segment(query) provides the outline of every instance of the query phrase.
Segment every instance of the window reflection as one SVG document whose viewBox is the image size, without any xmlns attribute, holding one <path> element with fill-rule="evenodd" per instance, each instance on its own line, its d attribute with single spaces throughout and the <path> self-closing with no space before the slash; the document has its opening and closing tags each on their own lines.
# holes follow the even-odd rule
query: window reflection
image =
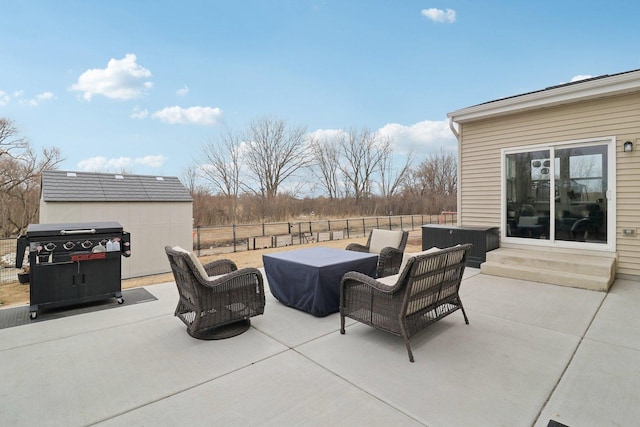
<svg viewBox="0 0 640 427">
<path fill-rule="evenodd" d="M 549 188 L 550 172 L 549 168 L 545 166 L 545 162 L 549 162 L 550 152 L 546 150 L 533 152 L 510 154 L 506 155 L 507 184 L 507 235 L 526 238 L 549 239 L 550 192 Z"/>
<path fill-rule="evenodd" d="M 505 155 L 506 187 L 506 226 L 507 236 L 534 239 L 607 243 L 607 206 L 606 202 L 607 180 L 607 145 L 579 146 L 510 154 Z"/>
</svg>

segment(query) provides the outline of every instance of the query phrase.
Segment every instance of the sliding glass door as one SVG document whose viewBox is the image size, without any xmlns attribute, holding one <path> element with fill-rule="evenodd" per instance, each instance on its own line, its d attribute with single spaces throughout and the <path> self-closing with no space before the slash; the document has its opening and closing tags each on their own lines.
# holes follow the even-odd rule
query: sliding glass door
<svg viewBox="0 0 640 427">
<path fill-rule="evenodd" d="M 551 244 L 570 242 L 570 246 L 581 246 L 577 242 L 593 244 L 608 244 L 609 212 L 608 194 L 610 179 L 609 162 L 613 141 L 608 139 L 600 141 L 552 145 L 533 149 L 504 151 L 504 217 L 506 236 L 521 239 L 534 239 L 538 242 L 545 241 Z"/>
</svg>

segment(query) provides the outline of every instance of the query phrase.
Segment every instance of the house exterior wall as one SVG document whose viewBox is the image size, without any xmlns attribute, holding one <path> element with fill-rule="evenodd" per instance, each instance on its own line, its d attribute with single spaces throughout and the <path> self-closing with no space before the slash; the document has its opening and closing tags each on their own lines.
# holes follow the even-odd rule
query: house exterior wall
<svg viewBox="0 0 640 427">
<path fill-rule="evenodd" d="M 178 245 L 187 249 L 191 249 L 193 245 L 192 202 L 46 202 L 40 201 L 40 223 L 57 223 L 99 221 L 116 221 L 120 223 L 125 231 L 131 233 L 131 245 L 132 255 L 128 258 L 122 258 L 122 279 L 169 272 L 170 268 L 164 249 L 164 245 Z"/>
<path fill-rule="evenodd" d="M 611 136 L 616 137 L 616 250 L 618 254 L 617 275 L 640 276 L 640 197 L 638 184 L 640 176 L 640 93 L 620 95 L 573 103 L 524 112 L 466 122 L 459 125 L 460 143 L 460 177 L 458 188 L 460 192 L 460 223 L 466 226 L 501 226 L 501 149 Z M 630 153 L 621 152 L 625 141 L 634 141 L 634 151 Z M 637 229 L 636 236 L 628 237 L 622 234 L 623 229 Z"/>
</svg>

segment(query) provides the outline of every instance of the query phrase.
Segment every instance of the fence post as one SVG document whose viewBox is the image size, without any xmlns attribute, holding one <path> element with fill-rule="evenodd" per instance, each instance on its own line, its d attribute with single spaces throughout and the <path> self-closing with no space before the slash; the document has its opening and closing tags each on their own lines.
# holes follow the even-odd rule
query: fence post
<svg viewBox="0 0 640 427">
<path fill-rule="evenodd" d="M 350 235 L 349 224 L 349 219 L 346 219 L 347 236 L 348 239 Z"/>
<path fill-rule="evenodd" d="M 365 218 L 363 216 L 362 220 L 363 230 L 363 236 L 366 236 Z"/>
<path fill-rule="evenodd" d="M 393 229 L 392 228 L 392 223 L 391 216 L 388 217 L 389 223 L 389 230 Z"/>
<path fill-rule="evenodd" d="M 201 227 L 199 224 L 197 227 L 197 253 L 199 257 L 200 255 L 200 231 Z"/>
<path fill-rule="evenodd" d="M 264 238 L 265 234 L 265 224 L 263 221 L 262 226 L 262 235 Z"/>
<path fill-rule="evenodd" d="M 236 245 L 236 223 L 232 224 L 232 231 L 233 237 L 232 235 L 233 241 L 233 251 L 234 253 L 237 252 Z"/>
<path fill-rule="evenodd" d="M 379 217 L 376 217 L 376 228 L 380 229 L 378 228 L 380 228 L 379 221 Z"/>
</svg>

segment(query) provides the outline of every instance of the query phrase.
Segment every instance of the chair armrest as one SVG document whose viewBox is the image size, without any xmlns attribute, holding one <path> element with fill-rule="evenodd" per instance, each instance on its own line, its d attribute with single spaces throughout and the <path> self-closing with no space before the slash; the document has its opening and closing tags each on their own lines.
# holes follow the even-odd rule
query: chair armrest
<svg viewBox="0 0 640 427">
<path fill-rule="evenodd" d="M 216 276 L 230 273 L 237 270 L 236 264 L 232 261 L 228 259 L 222 259 L 218 260 L 212 261 L 203 265 L 204 268 L 208 276 Z"/>
<path fill-rule="evenodd" d="M 341 291 L 343 292 L 347 290 L 350 286 L 364 285 L 372 288 L 383 293 L 393 293 L 396 287 L 391 287 L 383 284 L 379 282 L 375 279 L 371 277 L 361 273 L 352 271 L 346 273 L 343 277 L 341 281 Z"/>
<path fill-rule="evenodd" d="M 369 249 L 367 246 L 355 243 L 349 243 L 351 244 L 347 245 L 346 250 L 369 253 Z"/>
<path fill-rule="evenodd" d="M 380 252 L 378 262 L 379 267 L 378 272 L 378 276 L 381 277 L 397 274 L 402 263 L 404 251 L 397 248 L 391 247 L 384 247 Z"/>
<path fill-rule="evenodd" d="M 254 286 L 256 282 L 262 295 L 264 293 L 262 273 L 257 268 L 244 268 L 242 269 L 236 270 L 218 277 L 213 280 L 206 280 L 200 283 L 209 288 L 215 288 L 222 285 L 231 285 L 230 289 L 237 288 L 243 288 L 247 286 Z M 247 281 L 246 279 L 236 280 L 247 276 L 255 276 L 255 281 L 251 280 Z"/>
<path fill-rule="evenodd" d="M 402 256 L 403 252 L 403 251 L 397 248 L 391 247 L 384 247 L 380 252 L 380 256 L 395 256 L 399 255 Z"/>
</svg>

